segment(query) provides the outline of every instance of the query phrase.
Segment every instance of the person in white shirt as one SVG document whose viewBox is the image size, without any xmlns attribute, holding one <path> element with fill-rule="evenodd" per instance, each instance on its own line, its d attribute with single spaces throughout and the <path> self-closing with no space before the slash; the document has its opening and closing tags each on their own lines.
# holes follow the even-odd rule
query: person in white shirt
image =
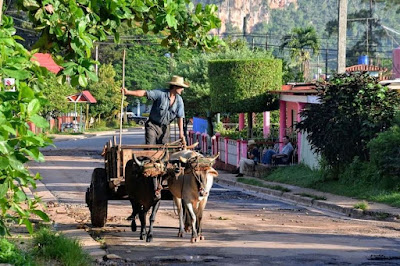
<svg viewBox="0 0 400 266">
<path fill-rule="evenodd" d="M 282 142 L 283 140 L 284 146 L 279 154 L 275 151 L 270 149 L 263 155 L 262 159 L 262 163 L 267 165 L 269 167 L 272 163 L 272 159 L 274 159 L 277 164 L 282 163 L 287 163 L 290 158 L 289 157 L 292 152 L 294 149 L 290 141 L 288 136 L 284 136 Z"/>
</svg>

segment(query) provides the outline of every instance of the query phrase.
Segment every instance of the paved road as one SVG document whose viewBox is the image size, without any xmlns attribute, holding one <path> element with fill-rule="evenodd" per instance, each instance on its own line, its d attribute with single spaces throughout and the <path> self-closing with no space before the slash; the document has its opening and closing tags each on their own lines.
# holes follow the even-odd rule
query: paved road
<svg viewBox="0 0 400 266">
<path fill-rule="evenodd" d="M 163 200 L 156 220 L 153 243 L 147 243 L 139 240 L 139 232 L 130 232 L 130 222 L 124 219 L 132 212 L 127 201 L 110 201 L 107 225 L 103 228 L 91 228 L 88 211 L 84 203 L 84 193 L 90 181 L 92 168 L 103 166 L 98 142 L 107 140 L 109 136 L 105 136 L 83 140 L 67 141 L 57 143 L 58 148 L 66 147 L 70 150 L 64 149 L 45 151 L 47 162 L 43 164 L 33 164 L 30 170 L 40 172 L 44 178 L 43 182 L 46 186 L 67 210 L 66 215 L 82 228 L 86 228 L 106 249 L 107 253 L 117 255 L 114 261 L 117 265 L 131 265 L 135 263 L 141 265 L 186 265 L 193 264 L 222 265 L 324 265 L 328 264 L 341 265 L 400 265 L 400 223 L 357 220 L 292 205 L 267 196 L 262 198 L 230 188 L 226 188 L 215 184 L 212 188 L 204 219 L 204 234 L 207 240 L 194 244 L 190 244 L 190 235 L 186 234 L 183 238 L 177 238 L 177 221 L 172 202 Z M 130 133 L 123 136 L 137 143 L 143 138 L 143 133 Z M 106 265 L 108 262 L 98 260 L 98 264 Z"/>
</svg>

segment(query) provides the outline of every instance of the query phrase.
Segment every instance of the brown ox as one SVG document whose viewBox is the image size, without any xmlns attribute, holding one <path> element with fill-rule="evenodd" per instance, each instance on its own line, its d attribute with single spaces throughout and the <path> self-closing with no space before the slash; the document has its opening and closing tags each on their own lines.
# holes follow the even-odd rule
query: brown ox
<svg viewBox="0 0 400 266">
<path fill-rule="evenodd" d="M 205 240 L 202 234 L 202 218 L 203 214 L 213 182 L 213 178 L 218 176 L 218 173 L 212 166 L 218 155 L 213 158 L 207 158 L 196 152 L 188 150 L 183 150 L 170 155 L 169 162 L 177 166 L 175 174 L 170 174 L 168 178 L 168 187 L 172 194 L 179 213 L 179 227 L 178 238 L 183 236 L 183 213 L 182 205 L 186 212 L 185 229 L 191 228 L 192 232 L 191 243 L 201 240 Z"/>
<path fill-rule="evenodd" d="M 131 202 L 133 211 L 132 214 L 132 219 L 131 228 L 134 233 L 137 230 L 135 218 L 138 213 L 141 224 L 140 240 L 146 239 L 146 242 L 151 242 L 153 238 L 153 226 L 158 209 L 160 204 L 160 200 L 154 198 L 154 192 L 153 177 L 158 176 L 160 179 L 165 173 L 165 167 L 164 162 L 167 156 L 165 152 L 165 156 L 161 160 L 156 160 L 146 157 L 141 157 L 137 158 L 133 154 L 133 159 L 127 162 L 125 170 L 126 176 L 126 189 Z M 148 211 L 152 206 L 152 211 L 149 221 L 150 223 L 149 230 L 146 234 L 146 216 Z"/>
</svg>

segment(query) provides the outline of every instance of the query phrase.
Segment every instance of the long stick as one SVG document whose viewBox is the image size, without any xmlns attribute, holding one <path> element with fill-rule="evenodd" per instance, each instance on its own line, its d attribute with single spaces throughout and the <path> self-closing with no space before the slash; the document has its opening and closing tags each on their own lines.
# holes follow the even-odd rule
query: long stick
<svg viewBox="0 0 400 266">
<path fill-rule="evenodd" d="M 123 116 L 122 118 L 123 110 L 123 106 L 124 100 L 125 94 L 124 96 L 124 91 L 122 91 L 121 105 L 120 120 L 120 124 L 119 141 L 119 148 L 121 151 L 122 139 L 122 122 Z M 125 88 L 125 63 L 126 51 L 124 48 L 123 53 L 123 57 L 122 74 L 122 87 Z"/>
</svg>

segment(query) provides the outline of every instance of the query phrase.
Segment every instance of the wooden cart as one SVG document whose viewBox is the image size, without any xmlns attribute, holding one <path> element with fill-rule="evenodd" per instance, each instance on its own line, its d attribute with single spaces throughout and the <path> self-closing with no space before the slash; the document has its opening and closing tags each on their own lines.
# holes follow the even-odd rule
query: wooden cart
<svg viewBox="0 0 400 266">
<path fill-rule="evenodd" d="M 133 158 L 133 153 L 137 157 L 144 156 L 146 157 L 159 158 L 165 154 L 163 153 L 167 150 L 171 152 L 179 150 L 183 147 L 180 141 L 164 145 L 151 145 L 147 144 L 139 145 L 117 145 L 115 136 L 112 141 L 110 140 L 105 146 L 102 154 L 104 157 L 104 168 L 95 168 L 93 172 L 90 185 L 86 192 L 85 199 L 90 211 L 92 225 L 96 227 L 103 227 L 106 222 L 107 218 L 108 200 L 121 200 L 128 199 L 128 195 L 125 186 L 125 167 L 128 161 Z M 168 190 L 162 190 L 162 199 L 172 199 Z"/>
</svg>

